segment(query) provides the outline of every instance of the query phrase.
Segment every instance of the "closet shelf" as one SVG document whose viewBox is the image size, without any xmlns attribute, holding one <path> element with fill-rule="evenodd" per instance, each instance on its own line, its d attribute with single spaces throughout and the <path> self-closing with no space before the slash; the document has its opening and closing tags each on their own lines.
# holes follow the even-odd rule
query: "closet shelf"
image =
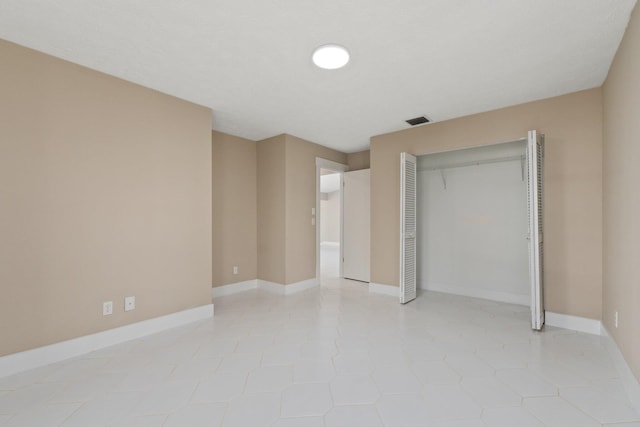
<svg viewBox="0 0 640 427">
<path fill-rule="evenodd" d="M 420 168 L 419 171 L 430 171 L 443 170 L 457 168 L 487 164 L 496 163 L 515 161 L 519 161 L 523 162 L 525 159 L 525 155 L 516 155 L 518 156 L 513 156 L 496 158 L 479 160 L 464 162 L 444 164 L 442 165 Z"/>
</svg>

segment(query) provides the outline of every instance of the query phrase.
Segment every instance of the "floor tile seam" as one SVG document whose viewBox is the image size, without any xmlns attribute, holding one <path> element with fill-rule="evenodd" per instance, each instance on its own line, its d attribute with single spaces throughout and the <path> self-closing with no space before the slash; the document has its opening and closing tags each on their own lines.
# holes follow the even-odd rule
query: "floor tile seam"
<svg viewBox="0 0 640 427">
<path fill-rule="evenodd" d="M 445 355 L 444 363 L 451 369 L 459 375 L 460 379 L 460 384 L 465 378 L 467 379 L 471 379 L 482 378 L 491 377 L 496 375 L 496 370 L 492 368 L 492 367 L 488 365 L 493 371 L 493 375 L 489 375 L 471 376 L 471 377 L 463 375 L 459 370 L 454 367 L 449 363 L 448 362 L 446 357 Z"/>
<path fill-rule="evenodd" d="M 332 381 L 335 380 L 338 375 L 349 376 L 365 376 L 361 374 L 337 374 L 327 383 L 329 387 L 329 393 L 331 394 L 331 398 L 332 406 L 336 406 L 336 400 L 334 396 L 333 389 L 331 385 Z M 382 395 L 378 386 L 371 376 L 372 375 L 367 375 L 372 382 L 378 392 L 378 396 L 375 401 L 371 404 L 375 405 L 380 399 Z"/>
<path fill-rule="evenodd" d="M 377 418 L 378 416 L 378 421 L 380 421 L 380 425 L 385 426 L 387 426 L 386 425 L 383 418 L 382 419 L 382 415 L 380 412 L 380 408 L 377 404 L 373 404 L 373 408 L 374 406 L 376 413 Z M 380 398 L 377 399 L 380 400 Z M 326 426 L 326 423 L 325 424 Z"/>
<path fill-rule="evenodd" d="M 485 406 L 478 401 L 464 386 L 461 381 L 460 385 L 459 386 L 461 392 L 468 398 L 477 405 L 484 410 Z M 471 378 L 473 379 L 477 379 L 488 378 L 490 377 L 484 377 L 480 378 Z M 522 404 L 522 398 L 518 395 L 521 399 L 521 406 Z"/>
<path fill-rule="evenodd" d="M 0 414 L 0 415 L 5 416 L 7 416 L 10 417 L 3 422 L 6 423 L 14 419 L 18 414 L 16 413 L 12 414 Z"/>
<path fill-rule="evenodd" d="M 244 382 L 243 386 L 242 391 L 240 394 L 240 396 L 244 396 L 247 389 L 247 386 L 249 381 L 249 377 L 251 373 L 255 368 L 254 369 L 250 369 L 248 372 L 244 373 Z M 233 399 L 234 398 L 230 399 L 233 400 Z"/>
<path fill-rule="evenodd" d="M 462 420 L 475 419 L 475 417 L 458 417 L 460 418 L 452 417 L 445 417 L 439 416 L 441 417 L 434 417 L 432 421 L 451 420 Z M 460 386 L 460 391 L 464 394 L 474 403 L 480 408 L 480 414 L 482 414 L 485 409 L 485 407 L 484 406 L 480 404 L 461 387 Z M 422 399 L 426 401 L 424 394 L 421 395 Z"/>
<path fill-rule="evenodd" d="M 542 397 L 538 397 L 526 398 L 529 399 L 538 399 L 551 398 L 555 398 L 559 399 L 588 418 L 594 421 L 598 424 L 603 425 L 603 423 L 598 420 L 594 417 L 584 411 L 565 398 L 561 395 L 556 396 L 558 397 L 552 397 L 546 396 Z M 523 401 L 523 405 L 524 407 L 524 403 Z M 578 388 L 580 387 L 575 387 Z"/>
<path fill-rule="evenodd" d="M 85 402 L 80 405 L 70 414 L 66 417 L 60 422 L 58 423 L 58 427 L 61 426 L 62 426 L 69 420 L 78 412 L 79 412 L 82 407 L 86 405 L 87 402 Z"/>
<path fill-rule="evenodd" d="M 74 403 L 50 403 L 42 402 L 34 405 L 30 405 L 30 408 L 48 406 L 71 406 L 81 402 Z M 83 406 L 82 402 L 75 410 L 61 421 L 58 425 L 62 425 L 63 423 Z M 4 422 L 8 422 L 14 419 L 20 415 L 20 413 L 14 413 L 10 414 L 0 414 L 1 415 L 7 415 L 10 417 Z"/>
<path fill-rule="evenodd" d="M 576 386 L 562 387 L 562 389 L 582 389 L 595 388 L 593 387 L 601 388 L 596 384 L 592 384 L 588 386 Z M 627 396 L 625 394 L 623 402 L 618 400 L 620 399 L 614 399 L 616 402 L 621 403 L 625 406 L 634 411 L 637 412 L 635 409 L 628 400 Z M 567 398 L 566 398 L 560 394 L 559 396 L 570 403 L 573 403 Z M 640 417 L 639 416 L 638 421 L 640 421 Z M 561 391 L 560 389 L 559 387 L 559 391 Z"/>
<path fill-rule="evenodd" d="M 223 426 L 225 422 L 225 420 L 228 416 L 230 409 L 230 404 L 233 399 L 229 400 L 231 401 L 225 402 L 225 410 L 222 417 L 220 421 L 220 426 Z"/>
<path fill-rule="evenodd" d="M 197 391 L 200 384 L 200 381 L 196 381 L 195 385 L 188 398 L 186 401 L 185 405 L 181 408 L 180 409 L 185 408 L 193 403 L 191 403 L 195 395 L 196 391 Z M 178 411 L 179 409 L 178 409 L 174 411 L 174 413 Z M 163 423 L 164 424 L 166 423 L 166 419 Z M 168 420 L 168 415 L 167 418 Z"/>
<path fill-rule="evenodd" d="M 524 405 L 524 401 L 525 399 L 523 397 L 522 401 L 522 405 L 521 407 L 523 411 L 530 415 L 535 419 L 540 422 L 540 424 L 547 426 L 547 423 L 546 423 L 527 408 Z M 544 397 L 548 397 L 550 396 L 546 396 Z"/>
<path fill-rule="evenodd" d="M 244 376 L 244 381 L 242 389 L 242 393 L 239 394 L 243 396 L 246 385 L 246 384 L 248 380 L 249 373 L 245 373 Z M 212 378 L 210 377 L 205 379 L 204 379 L 197 382 L 196 388 L 194 392 L 195 393 L 202 384 L 206 381 L 210 381 Z M 190 402 L 191 403 L 214 403 L 223 402 L 227 403 L 229 401 L 223 401 L 201 402 L 194 402 L 191 400 L 195 397 L 191 395 Z M 219 372 L 222 373 L 236 373 L 235 371 L 231 370 L 223 371 L 225 370 Z M 238 372 L 238 374 L 243 374 L 242 372 Z"/>
<path fill-rule="evenodd" d="M 495 375 L 496 379 L 512 391 L 520 396 L 523 400 L 529 397 L 547 397 L 560 396 L 560 387 L 559 387 L 543 378 L 535 377 L 538 379 L 545 382 L 549 383 L 556 391 L 556 395 L 541 395 L 525 396 L 518 392 L 514 387 L 507 383 L 497 375 L 498 372 L 497 370 Z M 512 369 L 504 369 L 498 371 L 500 371 L 517 370 L 527 369 L 525 368 L 514 368 Z"/>
<path fill-rule="evenodd" d="M 187 404 L 188 405 L 214 404 L 228 404 L 229 400 L 225 401 L 224 400 L 204 401 L 194 401 L 195 395 L 198 390 L 204 381 L 207 381 L 211 379 L 209 377 L 209 379 L 198 381 L 193 394 L 190 398 Z"/>
<path fill-rule="evenodd" d="M 132 407 L 131 413 L 127 414 L 127 415 L 135 417 L 156 416 L 164 416 L 162 415 L 168 416 L 172 412 L 163 412 L 147 413 L 134 415 L 135 410 L 140 404 L 148 395 L 148 393 L 139 400 L 133 408 Z M 189 398 L 185 404 L 179 408 L 174 410 L 174 412 L 190 405 L 191 400 L 190 400 L 194 393 L 197 388 L 197 384 L 196 384 Z M 154 389 L 151 389 L 147 391 L 154 391 Z"/>
<path fill-rule="evenodd" d="M 55 394 L 43 402 L 50 405 L 67 404 L 68 404 L 86 403 L 94 399 L 84 400 L 77 400 L 59 401 L 55 402 L 51 401 L 54 397 L 55 399 Z M 108 395 L 109 391 L 105 392 L 103 393 Z M 114 392 L 113 390 L 110 392 Z"/>
</svg>

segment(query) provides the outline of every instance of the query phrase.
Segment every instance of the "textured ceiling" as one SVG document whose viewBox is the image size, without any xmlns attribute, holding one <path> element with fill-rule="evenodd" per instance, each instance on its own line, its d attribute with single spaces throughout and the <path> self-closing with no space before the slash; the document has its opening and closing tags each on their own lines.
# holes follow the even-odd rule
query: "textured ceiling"
<svg viewBox="0 0 640 427">
<path fill-rule="evenodd" d="M 636 0 L 188 0 L 0 0 L 0 37 L 17 43 L 214 109 L 212 125 L 217 130 L 256 140 L 286 132 L 348 153 L 368 148 L 369 136 L 408 128 L 403 120 L 425 114 L 435 122 L 602 85 Z M 313 67 L 310 57 L 315 46 L 336 42 L 349 48 L 353 59 L 346 68 L 332 72 Z"/>
</svg>

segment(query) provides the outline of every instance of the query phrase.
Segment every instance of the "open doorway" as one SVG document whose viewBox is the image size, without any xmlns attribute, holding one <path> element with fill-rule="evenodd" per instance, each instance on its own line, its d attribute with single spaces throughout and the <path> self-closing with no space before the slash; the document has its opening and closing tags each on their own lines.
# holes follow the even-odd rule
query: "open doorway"
<svg viewBox="0 0 640 427">
<path fill-rule="evenodd" d="M 316 276 L 321 279 L 342 278 L 343 242 L 343 173 L 349 169 L 346 165 L 330 161 L 317 157 L 316 162 L 316 206 L 315 210 L 316 228 Z"/>
<path fill-rule="evenodd" d="M 341 173 L 326 169 L 321 169 L 320 184 L 320 222 L 319 226 L 320 230 L 320 276 L 323 278 L 333 278 L 340 277 L 341 247 L 341 222 L 342 198 Z"/>
</svg>

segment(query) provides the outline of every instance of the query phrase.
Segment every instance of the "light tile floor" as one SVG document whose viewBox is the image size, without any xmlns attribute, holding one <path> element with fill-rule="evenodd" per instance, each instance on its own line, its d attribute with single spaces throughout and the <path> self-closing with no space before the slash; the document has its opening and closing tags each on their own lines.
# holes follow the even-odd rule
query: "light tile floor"
<svg viewBox="0 0 640 427">
<path fill-rule="evenodd" d="M 214 300 L 215 318 L 115 346 L 88 355 L 0 380 L 0 427 L 29 426 L 134 426 L 359 427 L 396 427 L 426 426 L 441 427 L 640 426 L 640 415 L 631 408 L 609 358 L 598 337 L 550 327 L 540 334 L 530 330 L 528 308 L 437 293 L 426 293 L 403 307 L 392 297 L 370 294 L 363 283 L 335 279 L 323 281 L 322 287 L 286 297 L 255 290 Z"/>
</svg>

